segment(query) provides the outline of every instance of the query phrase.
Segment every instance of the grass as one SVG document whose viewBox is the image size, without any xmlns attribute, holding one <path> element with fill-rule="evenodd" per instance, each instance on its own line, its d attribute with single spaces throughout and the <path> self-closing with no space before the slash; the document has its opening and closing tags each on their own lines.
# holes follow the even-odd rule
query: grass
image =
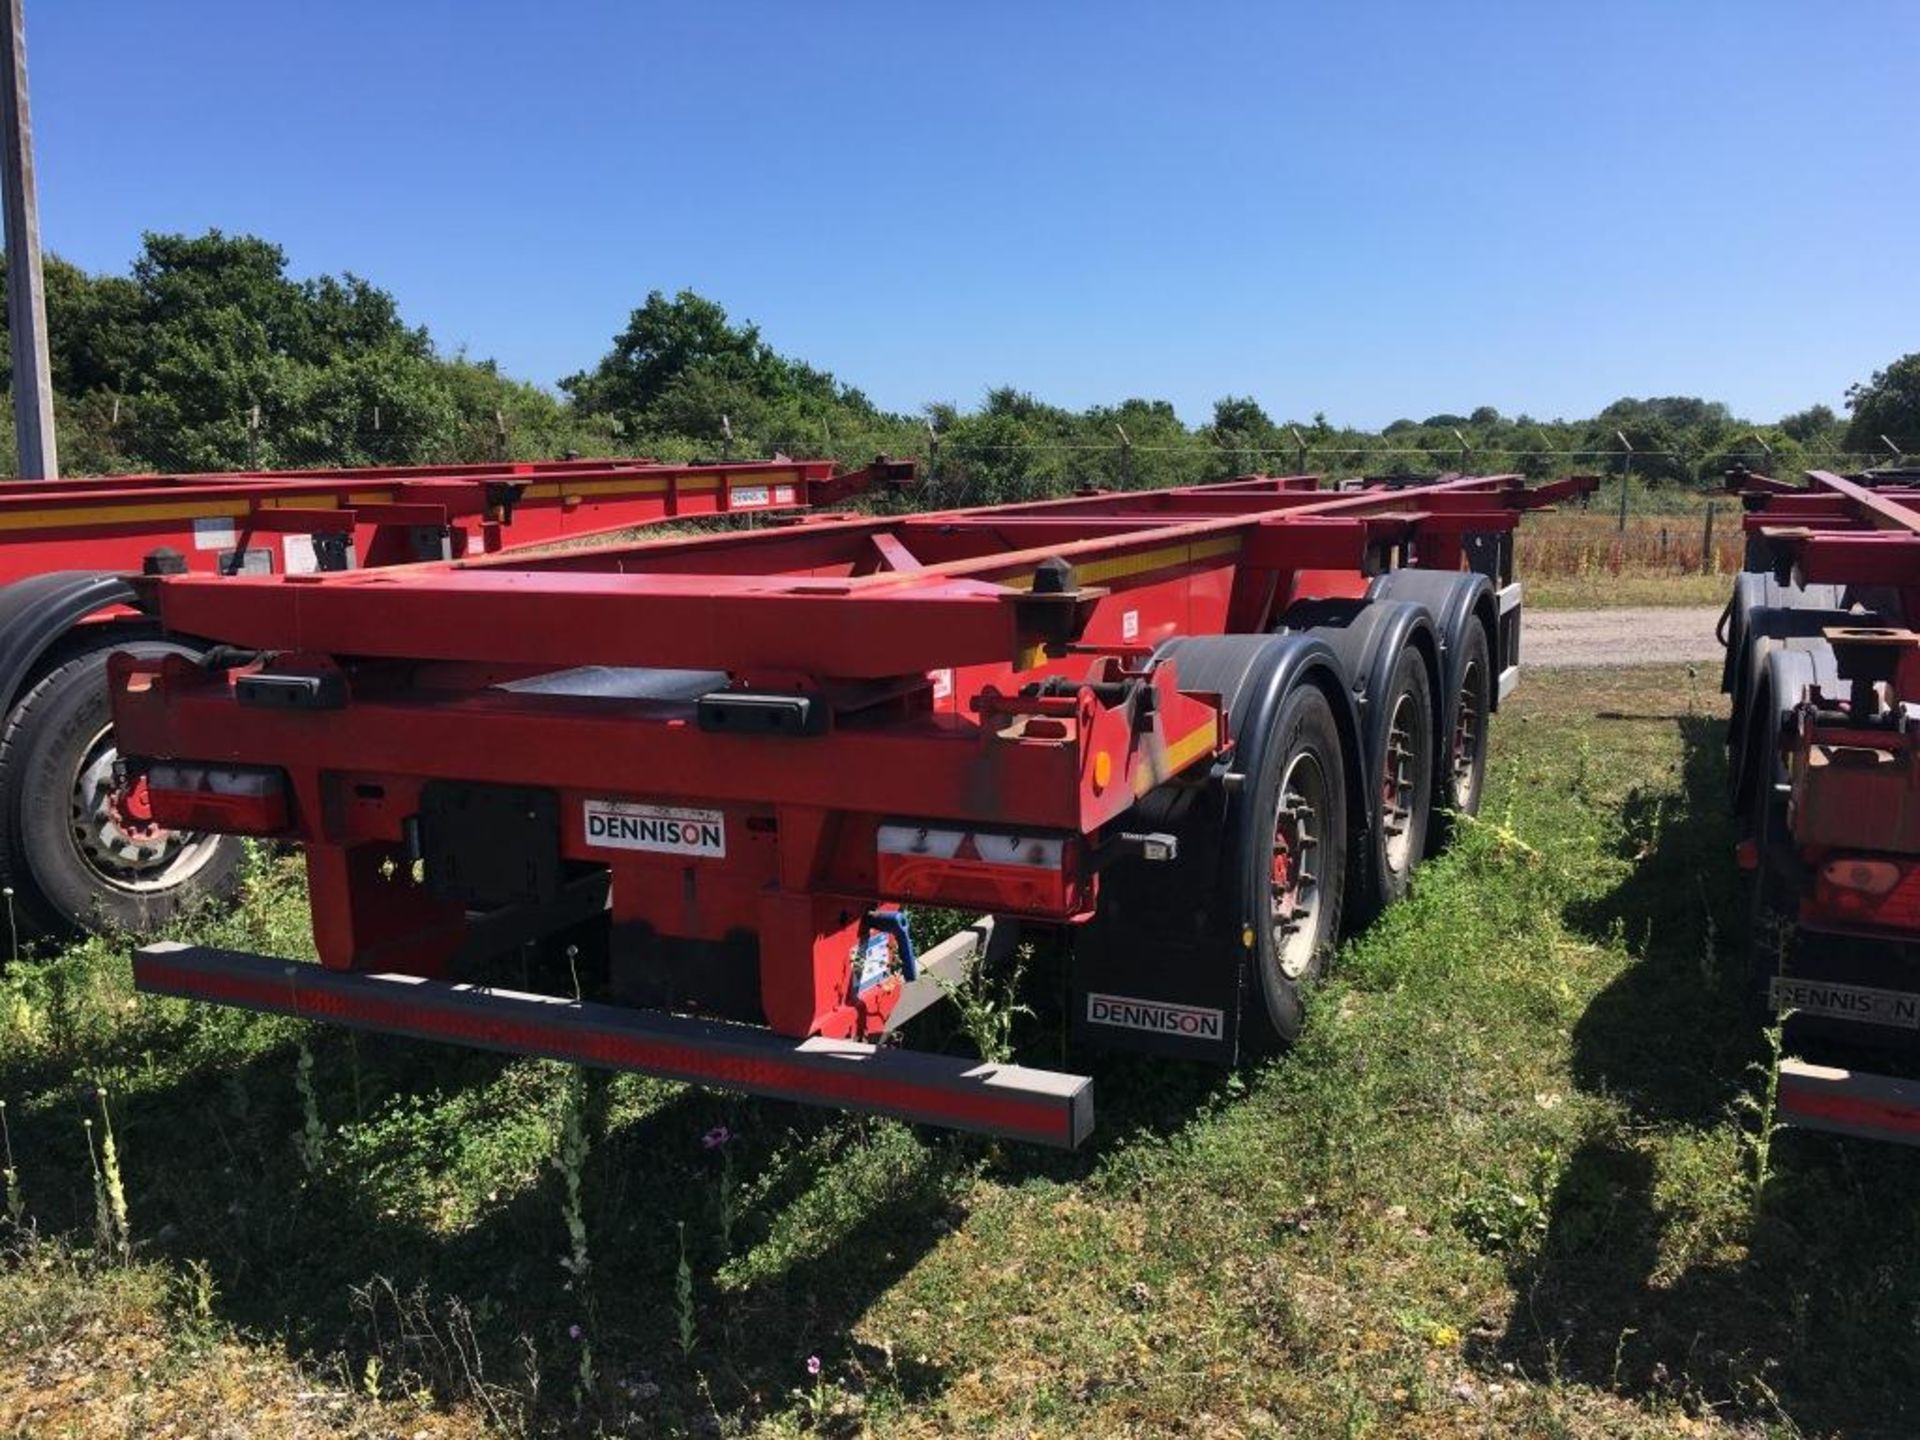
<svg viewBox="0 0 1920 1440">
<path fill-rule="evenodd" d="M 1528 604 L 1554 609 L 1662 605 L 1721 605 L 1725 600 L 1730 574 L 1741 569 L 1744 547 L 1737 506 L 1724 496 L 1715 504 L 1712 537 L 1709 545 L 1704 506 L 1696 513 L 1631 514 L 1623 531 L 1616 516 L 1598 506 L 1587 510 L 1565 508 L 1524 518 L 1515 534 L 1516 572 L 1525 579 Z"/>
<path fill-rule="evenodd" d="M 1728 574 L 1621 573 L 1617 575 L 1591 572 L 1584 575 L 1525 577 L 1525 603 L 1531 608 L 1541 610 L 1584 610 L 1647 607 L 1724 606 L 1731 584 Z"/>
<path fill-rule="evenodd" d="M 1719 797 L 1718 697 L 1686 668 L 1532 674 L 1498 719 L 1487 809 L 1452 852 L 1422 870 L 1414 898 L 1347 946 L 1294 1055 L 1245 1075 L 1098 1057 L 1099 1138 L 1070 1156 L 572 1070 L 130 997 L 120 949 L 103 942 L 14 965 L 0 984 L 0 1080 L 28 1226 L 0 1232 L 0 1434 L 315 1434 L 1767 1435 L 1912 1434 L 1920 1425 L 1914 1370 L 1920 1321 L 1920 1153 L 1786 1132 L 1755 1154 L 1765 1046 L 1733 983 L 1744 920 Z M 304 942 L 297 873 L 262 861 L 245 911 L 198 927 L 220 942 L 293 950 Z M 123 1170 L 131 1255 L 98 1243 L 84 1120 L 97 1117 L 104 1088 Z M 1022 1058 L 1058 1063 L 1057 956 L 1027 956 L 1026 1012 L 1010 1017 Z"/>
</svg>

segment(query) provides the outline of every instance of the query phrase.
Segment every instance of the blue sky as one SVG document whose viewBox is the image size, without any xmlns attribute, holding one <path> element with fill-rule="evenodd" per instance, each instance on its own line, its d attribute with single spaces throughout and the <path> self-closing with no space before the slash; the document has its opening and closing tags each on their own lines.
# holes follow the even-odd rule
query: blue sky
<svg viewBox="0 0 1920 1440">
<path fill-rule="evenodd" d="M 1484 404 L 1540 416 L 1587 414 L 1622 394 L 1701 393 L 1761 419 L 1841 396 L 1849 383 L 1920 345 L 1920 129 L 1910 99 L 1920 53 L 1920 4 L 1747 3 L 1183 5 L 1009 3 L 547 4 L 26 0 L 45 244 L 89 269 L 124 269 L 145 229 L 250 231 L 284 245 L 298 274 L 350 269 L 395 292 L 410 321 L 543 384 L 591 363 L 649 289 L 694 288 L 892 408 L 977 399 L 1002 382 L 1072 406 L 1140 395 L 1167 399 L 1197 421 L 1223 393 L 1251 394 L 1276 415 L 1370 425 Z"/>
</svg>

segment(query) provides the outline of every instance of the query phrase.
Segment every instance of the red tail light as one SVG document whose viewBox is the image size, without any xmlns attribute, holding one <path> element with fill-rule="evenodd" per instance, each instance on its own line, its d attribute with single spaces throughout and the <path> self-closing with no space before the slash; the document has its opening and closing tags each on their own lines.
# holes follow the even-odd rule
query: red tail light
<svg viewBox="0 0 1920 1440">
<path fill-rule="evenodd" d="M 1872 897 L 1885 895 L 1899 884 L 1904 872 L 1900 865 L 1892 862 L 1857 858 L 1843 858 L 1829 861 L 1822 869 L 1822 880 L 1837 891 Z"/>
<path fill-rule="evenodd" d="M 146 774 L 147 792 L 154 821 L 169 828 L 249 835 L 273 835 L 289 829 L 290 811 L 287 782 L 282 770 L 262 767 L 219 766 L 177 762 L 154 763 Z"/>
<path fill-rule="evenodd" d="M 890 899 L 933 901 L 949 906 L 982 908 L 995 913 L 1066 917 L 1082 912 L 1090 902 L 1081 875 L 1081 847 L 1077 836 L 1014 834 L 897 823 L 881 825 L 878 832 L 879 890 Z"/>
</svg>

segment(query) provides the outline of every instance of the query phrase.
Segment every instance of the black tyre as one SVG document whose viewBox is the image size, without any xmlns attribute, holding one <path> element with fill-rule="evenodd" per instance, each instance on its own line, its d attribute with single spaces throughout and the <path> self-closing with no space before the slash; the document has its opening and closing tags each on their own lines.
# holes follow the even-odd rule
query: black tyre
<svg viewBox="0 0 1920 1440">
<path fill-rule="evenodd" d="M 1321 690 L 1303 683 L 1282 701 L 1252 789 L 1237 862 L 1245 867 L 1243 934 L 1252 936 L 1258 998 L 1247 1006 L 1248 1038 L 1283 1046 L 1297 1038 L 1304 1020 L 1304 992 L 1324 971 L 1338 938 L 1345 892 L 1348 844 L 1348 803 L 1340 733 L 1332 708 Z"/>
<path fill-rule="evenodd" d="M 1785 802 L 1774 792 L 1775 767 L 1770 761 L 1759 769 L 1747 798 L 1750 834 L 1754 843 L 1756 864 L 1751 875 L 1745 997 L 1755 1015 L 1772 1018 L 1771 988 L 1774 978 L 1793 972 L 1800 945 L 1796 889 L 1783 871 L 1787 858 L 1782 853 L 1786 827 Z"/>
<path fill-rule="evenodd" d="M 1431 682 L 1425 659 L 1418 650 L 1409 645 L 1402 649 L 1379 701 L 1381 722 L 1368 772 L 1374 785 L 1372 823 L 1359 860 L 1366 888 L 1361 898 L 1366 919 L 1406 896 L 1414 869 L 1425 853 L 1434 792 L 1434 711 Z"/>
<path fill-rule="evenodd" d="M 1440 763 L 1434 769 L 1434 809 L 1428 831 L 1429 851 L 1436 851 L 1448 844 L 1459 824 L 1453 817 L 1477 815 L 1484 788 L 1493 687 L 1491 656 L 1485 628 L 1475 619 L 1469 621 L 1461 640 L 1459 678 Z"/>
<path fill-rule="evenodd" d="M 68 656 L 40 677 L 15 703 L 0 733 L 0 882 L 12 889 L 13 922 L 23 937 L 64 937 L 89 930 L 149 934 L 194 902 L 230 899 L 238 891 L 243 848 L 236 838 L 167 830 L 152 823 L 141 787 L 123 788 L 114 783 L 115 752 L 106 675 L 107 656 L 119 649 L 146 656 L 193 652 L 158 640 L 104 640 Z"/>
</svg>

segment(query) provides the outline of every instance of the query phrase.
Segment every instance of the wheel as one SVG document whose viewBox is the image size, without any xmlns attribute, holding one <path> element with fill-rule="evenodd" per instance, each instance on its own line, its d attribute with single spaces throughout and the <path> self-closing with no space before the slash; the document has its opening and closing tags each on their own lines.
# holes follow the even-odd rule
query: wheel
<svg viewBox="0 0 1920 1440">
<path fill-rule="evenodd" d="M 0 749 L 0 880 L 12 890 L 13 922 L 21 936 L 62 937 L 93 929 L 147 935 L 201 899 L 230 899 L 238 890 L 243 849 L 237 838 L 166 829 L 153 823 L 143 783 L 118 785 L 105 662 L 116 649 L 144 656 L 194 653 L 184 647 L 159 641 L 106 639 L 64 659 L 27 690 L 6 718 Z"/>
<path fill-rule="evenodd" d="M 1457 825 L 1454 815 L 1472 816 L 1478 813 L 1484 786 L 1492 692 L 1492 667 L 1486 631 L 1477 620 L 1470 620 L 1463 636 L 1459 680 L 1444 762 L 1436 768 L 1434 809 L 1429 827 L 1429 849 L 1435 852 L 1449 842 Z"/>
<path fill-rule="evenodd" d="M 1339 934 L 1345 890 L 1348 838 L 1346 786 L 1340 735 L 1333 711 L 1321 690 L 1302 684 L 1282 702 L 1254 784 L 1240 863 L 1248 867 L 1243 936 L 1251 936 L 1259 1003 L 1248 1005 L 1249 1037 L 1284 1046 L 1298 1037 L 1304 1018 L 1304 990 L 1322 975 Z"/>
<path fill-rule="evenodd" d="M 1369 774 L 1375 778 L 1374 812 L 1362 859 L 1366 890 L 1363 897 L 1366 918 L 1370 918 L 1406 895 L 1416 863 L 1424 855 L 1434 790 L 1434 729 L 1432 689 L 1424 657 L 1412 645 L 1402 649 L 1380 699 L 1382 724 Z"/>
</svg>

